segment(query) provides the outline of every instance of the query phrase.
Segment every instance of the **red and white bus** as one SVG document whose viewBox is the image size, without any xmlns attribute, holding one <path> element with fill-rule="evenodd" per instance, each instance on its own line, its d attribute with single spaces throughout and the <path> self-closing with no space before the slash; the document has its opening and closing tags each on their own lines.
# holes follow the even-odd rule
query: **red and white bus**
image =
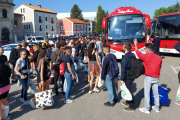
<svg viewBox="0 0 180 120">
<path fill-rule="evenodd" d="M 172 53 L 179 54 L 179 52 L 174 49 L 173 46 L 180 41 L 180 12 L 176 12 L 178 13 L 174 13 L 166 14 L 158 16 L 156 23 L 155 32 L 157 32 L 158 33 L 160 38 L 161 38 L 160 47 L 160 52 L 167 53 Z M 151 42 L 153 39 L 154 38 L 151 38 Z"/>
<path fill-rule="evenodd" d="M 118 8 L 107 17 L 104 18 L 102 22 L 102 28 L 105 29 L 106 35 L 106 41 L 107 45 L 110 45 L 111 51 L 115 56 L 116 54 L 117 59 L 121 59 L 123 54 L 122 49 L 124 42 L 128 42 L 132 43 L 132 52 L 136 51 L 135 50 L 134 41 L 133 43 L 134 38 L 137 38 L 138 42 L 138 47 L 142 53 L 143 51 L 144 53 L 144 47 L 147 41 L 147 28 L 151 29 L 150 16 L 146 14 L 144 14 L 139 10 L 133 7 L 122 7 Z"/>
</svg>

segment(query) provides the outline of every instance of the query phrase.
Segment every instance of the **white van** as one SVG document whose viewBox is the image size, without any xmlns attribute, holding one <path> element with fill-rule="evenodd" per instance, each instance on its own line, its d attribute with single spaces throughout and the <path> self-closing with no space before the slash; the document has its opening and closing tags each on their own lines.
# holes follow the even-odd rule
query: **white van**
<svg viewBox="0 0 180 120">
<path fill-rule="evenodd" d="M 42 42 L 42 44 L 45 40 L 45 38 L 41 36 L 28 36 L 27 38 L 27 42 L 38 42 L 36 43 Z M 33 40 L 30 39 L 33 38 Z"/>
</svg>

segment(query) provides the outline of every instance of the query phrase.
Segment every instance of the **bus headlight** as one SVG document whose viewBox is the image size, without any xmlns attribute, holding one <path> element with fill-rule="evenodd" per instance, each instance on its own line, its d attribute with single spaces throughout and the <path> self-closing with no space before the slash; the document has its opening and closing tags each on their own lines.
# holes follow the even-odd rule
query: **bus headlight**
<svg viewBox="0 0 180 120">
<path fill-rule="evenodd" d="M 110 53 L 116 53 L 116 51 L 111 49 L 110 48 Z"/>
</svg>

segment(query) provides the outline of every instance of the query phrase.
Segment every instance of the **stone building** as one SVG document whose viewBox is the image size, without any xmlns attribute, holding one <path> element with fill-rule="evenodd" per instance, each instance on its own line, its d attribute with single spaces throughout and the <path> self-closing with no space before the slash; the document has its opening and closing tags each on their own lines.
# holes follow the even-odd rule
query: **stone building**
<svg viewBox="0 0 180 120">
<path fill-rule="evenodd" d="M 23 33 L 23 29 L 22 18 L 23 14 L 15 13 L 14 14 L 14 28 L 13 33 L 14 31 L 14 36 L 16 35 L 17 36 L 17 40 L 20 41 L 22 41 L 24 38 Z M 15 38 L 16 37 L 14 37 L 14 38 Z"/>
<path fill-rule="evenodd" d="M 1 33 L 0 36 L 0 40 L 7 40 L 11 42 L 13 42 L 14 38 L 13 39 L 14 33 L 13 34 L 14 25 L 14 11 L 13 9 L 15 5 L 13 4 L 13 0 L 0 0 L 0 29 Z"/>
</svg>

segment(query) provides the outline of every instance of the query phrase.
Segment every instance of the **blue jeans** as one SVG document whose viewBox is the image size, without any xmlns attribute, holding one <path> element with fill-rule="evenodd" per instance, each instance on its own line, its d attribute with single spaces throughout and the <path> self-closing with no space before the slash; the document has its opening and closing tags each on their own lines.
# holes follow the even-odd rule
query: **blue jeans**
<svg viewBox="0 0 180 120">
<path fill-rule="evenodd" d="M 108 74 L 107 76 L 106 74 L 105 80 L 105 84 L 108 90 L 109 96 L 109 101 L 112 105 L 114 103 L 114 99 L 118 99 L 117 89 L 116 88 L 115 83 L 115 79 L 111 79 Z"/>
<path fill-rule="evenodd" d="M 28 80 L 27 78 L 23 79 L 20 79 L 22 78 L 18 76 L 18 79 L 22 86 L 21 94 L 21 98 L 24 98 L 25 102 L 27 99 L 27 92 L 28 88 L 27 84 Z M 28 77 L 28 76 L 27 75 L 27 77 Z"/>
<path fill-rule="evenodd" d="M 89 74 L 88 73 L 88 64 L 84 64 L 84 67 L 85 75 Z"/>
<path fill-rule="evenodd" d="M 154 94 L 155 106 L 156 110 L 159 110 L 160 103 L 159 102 L 159 94 L 158 89 L 159 79 L 157 78 L 152 77 L 148 76 L 145 76 L 144 83 L 144 88 L 145 102 L 145 109 L 149 111 L 150 109 L 150 91 L 152 86 L 153 94 Z"/>
<path fill-rule="evenodd" d="M 101 53 L 98 53 L 99 62 L 102 63 L 102 62 L 101 55 L 102 57 Z"/>
<path fill-rule="evenodd" d="M 79 52 L 78 58 L 80 61 L 80 63 L 83 63 L 81 58 L 81 54 Z"/>
<path fill-rule="evenodd" d="M 72 75 L 70 73 L 66 72 L 65 71 L 64 77 L 66 78 L 67 86 L 66 92 L 65 95 L 65 101 L 68 99 L 71 93 L 71 90 L 75 82 L 75 80 L 72 80 Z"/>
</svg>

